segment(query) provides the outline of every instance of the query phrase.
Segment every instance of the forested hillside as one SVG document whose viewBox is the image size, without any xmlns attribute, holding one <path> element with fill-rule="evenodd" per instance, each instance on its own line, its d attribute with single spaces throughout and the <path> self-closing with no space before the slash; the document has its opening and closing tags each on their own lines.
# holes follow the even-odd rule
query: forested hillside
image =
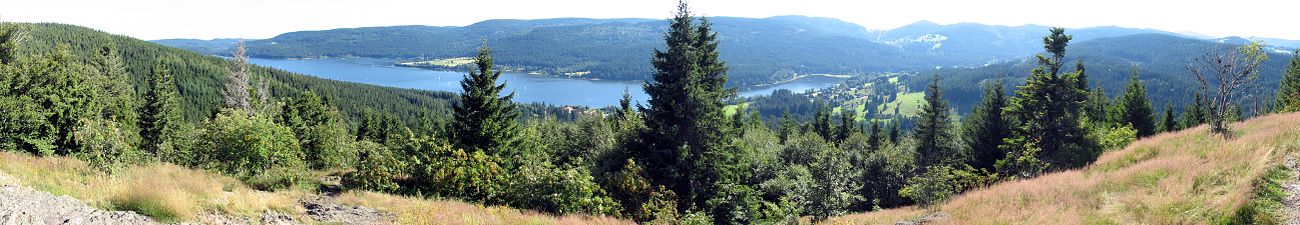
<svg viewBox="0 0 1300 225">
<path fill-rule="evenodd" d="M 1039 51 L 1033 47 L 1045 26 L 1029 25 L 1010 27 L 967 23 L 940 25 L 924 21 L 891 30 L 874 31 L 836 19 L 796 16 L 779 16 L 760 19 L 725 17 L 710 18 L 723 40 L 730 40 L 721 45 L 722 57 L 731 64 L 730 85 L 752 85 L 785 80 L 796 74 L 858 74 L 925 69 L 941 66 L 977 66 L 1030 55 Z M 250 42 L 250 55 L 257 57 L 283 58 L 346 57 L 367 57 L 412 59 L 469 57 L 473 52 L 473 48 L 485 40 L 495 44 L 503 68 L 542 72 L 558 76 L 571 72 L 593 72 L 587 78 L 618 79 L 647 79 L 650 71 L 643 63 L 650 59 L 640 50 L 663 46 L 656 41 L 664 30 L 665 21 L 648 19 L 598 19 L 560 18 L 531 20 L 489 20 L 462 27 L 403 26 L 356 28 L 292 32 L 269 39 Z M 1173 33 L 1155 30 L 1114 27 L 1095 27 L 1076 30 L 1077 41 L 1144 33 Z M 162 44 L 194 50 L 207 54 L 228 54 L 231 43 L 225 40 L 216 40 L 204 43 L 191 40 L 158 40 Z M 224 44 L 226 49 L 212 48 Z"/>
<path fill-rule="evenodd" d="M 472 56 L 474 47 L 487 40 L 500 55 L 499 63 L 507 68 L 556 74 L 590 71 L 593 78 L 614 79 L 648 79 L 649 68 L 646 64 L 650 59 L 644 50 L 664 46 L 657 41 L 665 30 L 666 21 L 645 19 L 544 19 L 540 20 L 489 20 L 461 27 L 398 26 L 291 32 L 269 39 L 249 42 L 250 55 L 256 57 L 289 58 L 312 57 L 452 58 Z M 923 58 L 907 57 L 892 47 L 865 40 L 865 28 L 834 19 L 798 17 L 778 17 L 763 19 L 716 17 L 711 19 L 723 40 L 734 40 L 719 46 L 726 52 L 722 57 L 731 63 L 731 81 L 738 85 L 767 83 L 791 78 L 794 73 L 825 73 L 846 74 L 864 71 L 882 71 L 915 68 Z"/>
<path fill-rule="evenodd" d="M 1135 72 L 1139 74 L 1141 82 L 1148 86 L 1152 102 L 1161 105 L 1171 103 L 1180 111 L 1183 105 L 1192 103 L 1193 93 L 1199 90 L 1200 83 L 1184 68 L 1196 57 L 1216 48 L 1222 48 L 1226 45 L 1209 41 L 1161 34 L 1138 34 L 1126 36 L 1103 38 L 1079 42 L 1068 47 L 1071 52 L 1065 59 L 1071 66 L 1076 62 L 1083 62 L 1090 80 L 1089 88 L 1102 88 L 1108 96 L 1112 97 L 1121 92 L 1130 75 Z M 955 95 L 951 101 L 965 114 L 976 101 L 981 86 L 990 81 L 1001 79 L 1005 81 L 1015 83 L 1027 76 L 1030 68 L 1034 67 L 1033 58 L 1026 59 L 973 68 L 945 68 L 937 71 L 946 78 L 941 85 Z M 1283 70 L 1290 57 L 1286 54 L 1269 53 L 1269 59 L 1260 67 L 1258 83 L 1248 87 L 1246 97 L 1255 98 L 1262 104 L 1269 102 L 1281 79 Z M 924 87 L 924 80 L 914 80 L 906 85 L 914 89 Z M 934 71 L 920 71 L 921 75 Z"/>
</svg>

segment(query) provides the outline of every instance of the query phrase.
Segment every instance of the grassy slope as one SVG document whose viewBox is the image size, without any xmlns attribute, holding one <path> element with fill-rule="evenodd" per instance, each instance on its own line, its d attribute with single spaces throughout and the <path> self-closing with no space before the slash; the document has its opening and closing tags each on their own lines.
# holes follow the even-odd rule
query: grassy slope
<svg viewBox="0 0 1300 225">
<path fill-rule="evenodd" d="M 106 209 L 135 211 L 164 222 L 197 221 L 202 213 L 221 212 L 234 216 L 256 220 L 264 210 L 280 211 L 292 215 L 301 221 L 312 221 L 302 214 L 303 210 L 296 201 L 302 197 L 315 194 L 300 189 L 266 192 L 252 190 L 235 179 L 208 172 L 193 170 L 168 164 L 134 166 L 112 175 L 97 172 L 79 160 L 63 157 L 35 157 L 24 154 L 0 151 L 0 172 L 18 179 L 14 181 L 0 180 L 0 183 L 16 183 L 58 195 L 66 195 L 86 202 L 93 206 Z M 449 200 L 429 200 L 369 192 L 351 191 L 340 195 L 336 200 L 345 205 L 361 205 L 395 213 L 399 224 L 625 224 L 630 223 L 606 217 L 570 216 L 560 217 L 496 206 L 482 206 Z"/>
<path fill-rule="evenodd" d="M 1256 195 L 1256 183 L 1270 171 L 1281 166 L 1283 156 L 1300 151 L 1300 112 L 1262 117 L 1233 125 L 1238 137 L 1228 140 L 1208 135 L 1205 126 L 1155 136 L 1137 141 L 1123 149 L 1105 153 L 1093 164 L 1085 168 L 1048 174 L 1034 179 L 1006 182 L 960 195 L 937 209 L 949 215 L 938 224 L 1196 224 L 1219 223 L 1236 216 L 1236 212 Z M 917 218 L 928 213 L 922 208 L 901 208 L 843 216 L 829 220 L 826 224 L 879 224 Z"/>
</svg>

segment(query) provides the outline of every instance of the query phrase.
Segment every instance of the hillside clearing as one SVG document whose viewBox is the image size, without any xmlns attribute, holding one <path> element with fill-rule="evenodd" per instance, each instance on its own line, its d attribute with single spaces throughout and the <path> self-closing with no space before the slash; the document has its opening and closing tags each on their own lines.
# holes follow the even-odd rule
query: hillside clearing
<svg viewBox="0 0 1300 225">
<path fill-rule="evenodd" d="M 1085 168 L 1053 173 L 1032 179 L 1005 182 L 957 196 L 938 208 L 947 217 L 932 222 L 938 224 L 1202 224 L 1230 222 L 1255 210 L 1244 206 L 1253 201 L 1260 183 L 1278 178 L 1295 179 L 1281 168 L 1284 156 L 1300 151 L 1300 112 L 1262 117 L 1233 125 L 1237 137 L 1227 140 L 1208 134 L 1205 126 L 1159 135 L 1136 141 L 1123 149 L 1104 153 L 1096 162 Z M 869 224 L 890 223 L 918 218 L 929 213 L 926 209 L 911 207 L 849 215 L 827 220 L 825 224 Z M 1276 211 L 1253 214 L 1256 219 L 1275 219 Z"/>
</svg>

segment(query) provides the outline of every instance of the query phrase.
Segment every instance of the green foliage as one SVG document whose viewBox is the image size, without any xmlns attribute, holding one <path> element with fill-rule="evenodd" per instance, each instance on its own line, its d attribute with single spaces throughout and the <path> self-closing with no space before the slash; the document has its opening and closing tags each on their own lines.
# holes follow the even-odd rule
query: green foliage
<svg viewBox="0 0 1300 225">
<path fill-rule="evenodd" d="M 623 168 L 615 173 L 606 175 L 610 195 L 621 204 L 626 216 L 638 222 L 647 222 L 659 219 L 675 219 L 677 213 L 675 201 L 675 195 L 661 185 L 656 189 L 645 176 L 643 168 L 629 158 Z"/>
<path fill-rule="evenodd" d="M 500 198 L 508 182 L 508 173 L 500 165 L 499 158 L 492 157 L 481 151 L 468 152 L 461 149 L 453 149 L 450 145 L 428 137 L 412 137 L 405 145 L 405 151 L 416 154 L 411 162 L 411 169 L 417 185 L 423 193 L 435 196 L 454 197 L 470 201 L 501 204 L 504 200 Z"/>
<path fill-rule="evenodd" d="M 1005 158 L 1007 153 L 1000 148 L 1005 138 L 1009 136 L 1011 131 L 1010 122 L 1002 113 L 1002 109 L 1008 105 L 1003 85 L 1000 81 L 985 88 L 985 92 L 980 104 L 974 107 L 971 113 L 963 119 L 963 123 L 961 128 L 964 144 L 968 147 L 973 160 L 971 164 L 974 168 L 995 171 L 996 161 Z"/>
<path fill-rule="evenodd" d="M 499 97 L 505 88 L 505 84 L 496 84 L 497 79 L 501 73 L 494 68 L 493 59 L 486 43 L 479 50 L 475 62 L 478 71 L 471 70 L 461 82 L 462 90 L 459 103 L 455 104 L 451 132 L 456 147 L 475 152 L 482 151 L 495 156 L 514 156 L 519 141 L 517 135 L 517 121 L 518 113 L 515 106 L 511 101 L 513 93 Z"/>
<path fill-rule="evenodd" d="M 1184 108 L 1184 111 L 1182 115 L 1182 119 L 1181 123 L 1184 128 L 1189 128 L 1197 126 L 1206 123 L 1206 117 L 1204 101 L 1205 101 L 1200 93 L 1196 93 L 1193 103 Z"/>
<path fill-rule="evenodd" d="M 960 157 L 953 139 L 947 103 L 942 98 L 942 93 L 938 85 L 940 78 L 936 73 L 926 93 L 926 105 L 922 108 L 916 130 L 912 133 L 917 143 L 915 153 L 918 167 L 924 168 L 935 165 L 950 163 L 954 159 Z"/>
<path fill-rule="evenodd" d="M 158 63 L 151 74 L 143 100 L 144 104 L 140 109 L 140 136 L 143 141 L 140 146 L 145 152 L 159 158 L 170 158 L 179 157 L 173 152 L 166 152 L 165 149 L 174 149 L 173 145 L 178 138 L 178 131 L 183 122 L 178 94 L 170 70 L 162 63 Z"/>
<path fill-rule="evenodd" d="M 827 140 L 833 140 L 834 136 L 832 133 L 833 125 L 831 121 L 831 108 L 827 105 L 821 105 L 817 110 L 814 115 L 813 120 L 809 126 L 809 130 L 821 136 L 822 139 Z"/>
<path fill-rule="evenodd" d="M 817 154 L 815 161 L 810 167 L 811 176 L 813 183 L 809 188 L 807 195 L 808 204 L 804 208 L 805 212 L 813 216 L 814 221 L 824 220 L 832 216 L 837 216 L 847 212 L 849 206 L 853 203 L 860 200 L 862 196 L 858 196 L 854 187 L 859 186 L 858 180 L 854 179 L 857 175 L 852 169 L 848 155 L 841 149 L 826 149 Z"/>
<path fill-rule="evenodd" d="M 735 89 L 725 89 L 727 68 L 719 59 L 717 35 L 706 18 L 698 21 L 683 1 L 670 21 L 669 30 L 663 35 L 667 50 L 656 50 L 652 62 L 654 69 L 653 77 L 643 88 L 649 96 L 649 107 L 641 110 L 646 128 L 639 136 L 643 150 L 636 151 L 639 162 L 646 162 L 649 176 L 655 184 L 665 185 L 679 195 L 679 210 L 684 211 L 693 207 L 703 207 L 712 196 L 712 187 L 728 173 L 724 168 L 733 157 L 727 152 L 732 148 L 723 108 L 723 100 L 735 95 Z"/>
<path fill-rule="evenodd" d="M 1296 50 L 1293 54 L 1282 76 L 1276 98 L 1275 110 L 1279 112 L 1291 112 L 1300 111 L 1300 50 Z"/>
<path fill-rule="evenodd" d="M 279 123 L 291 128 L 299 141 L 299 145 L 302 150 L 310 167 L 315 169 L 332 168 L 343 168 L 353 164 L 357 158 L 357 152 L 353 149 L 351 137 L 337 112 L 313 92 L 310 91 L 284 105 L 280 114 Z"/>
<path fill-rule="evenodd" d="M 1123 95 L 1116 99 L 1115 108 L 1111 111 L 1115 113 L 1115 121 L 1122 125 L 1126 124 L 1136 130 L 1138 137 L 1145 137 L 1155 134 L 1157 130 L 1154 120 L 1154 113 L 1150 100 L 1147 96 L 1146 89 L 1139 79 L 1138 71 L 1135 67 Z"/>
<path fill-rule="evenodd" d="M 122 165 L 140 161 L 141 155 L 135 147 L 130 144 L 132 135 L 127 131 L 123 129 L 121 124 L 103 119 L 84 119 L 74 133 L 74 139 L 80 148 L 72 155 L 86 162 L 90 165 L 102 171 L 113 172 Z"/>
<path fill-rule="evenodd" d="M 406 161 L 398 158 L 399 156 L 383 145 L 369 141 L 360 141 L 355 144 L 359 157 L 359 161 L 355 165 L 356 171 L 346 175 L 343 180 L 344 187 L 355 188 L 384 192 L 394 192 L 399 191 L 401 187 L 396 181 L 406 174 L 407 168 Z"/>
<path fill-rule="evenodd" d="M 304 156 L 291 129 L 274 123 L 272 119 L 262 116 L 251 116 L 241 111 L 228 110 L 220 112 L 212 119 L 204 123 L 201 133 L 200 141 L 196 143 L 197 166 L 222 172 L 247 180 L 260 180 L 269 185 L 263 187 L 280 187 L 281 177 L 293 177 L 292 173 L 300 172 L 307 167 L 302 160 Z"/>
<path fill-rule="evenodd" d="M 1099 124 L 1091 126 L 1089 134 L 1089 139 L 1094 140 L 1102 150 L 1115 150 L 1123 148 L 1133 141 L 1137 139 L 1136 130 L 1129 125 L 1125 125 L 1116 127 L 1108 127 Z"/>
<path fill-rule="evenodd" d="M 1088 81 L 1080 79 L 1079 72 L 1060 74 L 1060 66 L 1065 54 L 1065 47 L 1071 38 L 1060 28 L 1053 28 L 1050 35 L 1043 38 L 1044 47 L 1051 56 L 1037 55 L 1039 66 L 1031 71 L 1031 75 L 1010 100 L 1005 112 L 1015 121 L 1012 138 L 1007 138 L 1003 147 L 1008 153 L 1008 158 L 999 163 L 999 173 L 1020 176 L 1034 176 L 1049 168 L 1073 168 L 1083 166 L 1095 159 L 1100 152 L 1095 149 L 1095 144 L 1085 137 L 1085 131 L 1080 127 L 1079 104 L 1085 97 L 1078 83 Z"/>
<path fill-rule="evenodd" d="M 922 206 L 927 207 L 937 206 L 948 199 L 965 190 L 984 186 L 997 179 L 996 175 L 984 175 L 969 167 L 961 168 L 954 168 L 950 166 L 939 166 L 930 168 L 923 174 L 916 177 L 909 178 L 906 186 L 899 191 L 901 195 L 905 196 L 914 200 Z"/>
<path fill-rule="evenodd" d="M 1165 132 L 1170 132 L 1179 130 L 1179 125 L 1176 119 L 1173 111 L 1173 107 L 1172 103 L 1167 103 L 1164 112 L 1160 118 L 1160 122 L 1158 125 L 1160 131 Z"/>
<path fill-rule="evenodd" d="M 525 208 L 560 214 L 581 213 L 596 215 L 618 215 L 622 209 L 619 204 L 609 197 L 588 172 L 575 168 L 556 168 L 548 164 L 525 164 L 512 174 L 510 186 L 505 197 L 513 207 Z"/>
</svg>

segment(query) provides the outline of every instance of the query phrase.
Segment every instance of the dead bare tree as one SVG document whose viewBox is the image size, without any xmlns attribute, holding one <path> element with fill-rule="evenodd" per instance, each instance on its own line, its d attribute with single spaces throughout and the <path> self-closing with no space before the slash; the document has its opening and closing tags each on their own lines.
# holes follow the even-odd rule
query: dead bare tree
<svg viewBox="0 0 1300 225">
<path fill-rule="evenodd" d="M 245 44 L 243 40 L 240 40 L 234 49 L 233 56 L 230 63 L 229 73 L 227 73 L 227 79 L 221 93 L 224 100 L 224 106 L 229 109 L 240 110 L 246 113 L 253 114 L 253 109 L 250 103 L 249 88 L 249 82 L 248 59 L 245 52 Z"/>
<path fill-rule="evenodd" d="M 1225 121 L 1232 108 L 1236 103 L 1234 97 L 1242 92 L 1241 88 L 1255 81 L 1258 77 L 1258 66 L 1267 59 L 1267 55 L 1262 49 L 1262 44 L 1257 41 L 1246 45 L 1239 46 L 1231 45 L 1220 45 L 1187 65 L 1186 69 L 1194 75 L 1200 84 L 1200 89 L 1203 95 L 1207 97 L 1205 104 L 1207 116 L 1211 131 L 1228 137 L 1230 132 Z M 1211 85 L 1215 86 L 1212 90 Z"/>
</svg>

